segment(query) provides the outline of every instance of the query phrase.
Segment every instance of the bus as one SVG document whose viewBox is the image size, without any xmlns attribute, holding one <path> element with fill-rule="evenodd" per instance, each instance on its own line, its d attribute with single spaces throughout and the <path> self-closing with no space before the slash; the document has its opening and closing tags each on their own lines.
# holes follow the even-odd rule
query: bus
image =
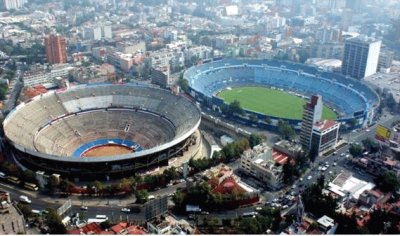
<svg viewBox="0 0 400 236">
<path fill-rule="evenodd" d="M 107 221 L 104 219 L 99 219 L 93 218 L 89 218 L 87 222 L 88 224 L 93 223 L 101 223 Z"/>
<path fill-rule="evenodd" d="M 109 219 L 108 218 L 106 215 L 96 215 L 96 219 L 105 220 L 105 221 Z"/>
<path fill-rule="evenodd" d="M 8 176 L 7 179 L 9 182 L 16 184 L 20 184 L 21 182 L 19 179 L 19 178 L 12 176 Z"/>
<path fill-rule="evenodd" d="M 259 214 L 256 212 L 246 212 L 241 215 L 244 217 L 253 217 L 251 218 L 257 217 L 255 216 Z"/>
<path fill-rule="evenodd" d="M 36 191 L 40 190 L 39 189 L 37 185 L 35 184 L 26 182 L 24 185 L 25 188 L 29 190 Z"/>
</svg>

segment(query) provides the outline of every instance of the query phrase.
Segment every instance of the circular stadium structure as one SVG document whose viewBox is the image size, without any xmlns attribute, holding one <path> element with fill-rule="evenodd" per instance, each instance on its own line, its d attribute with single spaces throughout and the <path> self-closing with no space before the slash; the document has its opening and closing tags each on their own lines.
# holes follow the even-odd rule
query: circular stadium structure
<svg viewBox="0 0 400 236">
<path fill-rule="evenodd" d="M 168 91 L 148 86 L 128 84 L 119 85 L 107 84 L 95 84 L 78 86 L 65 90 L 52 91 L 36 97 L 17 106 L 5 119 L 3 125 L 6 136 L 9 142 L 14 148 L 14 157 L 16 161 L 32 170 L 41 170 L 50 173 L 58 173 L 72 178 L 91 179 L 110 177 L 120 177 L 134 174 L 136 170 L 149 167 L 168 164 L 168 159 L 179 156 L 194 142 L 193 134 L 198 128 L 201 118 L 200 112 L 194 104 L 186 98 L 172 94 Z"/>
<path fill-rule="evenodd" d="M 217 96 L 223 90 L 238 87 L 248 87 L 261 86 L 291 93 L 303 98 L 307 98 L 315 94 L 320 94 L 325 104 L 337 113 L 337 120 L 343 124 L 347 123 L 348 126 L 365 126 L 372 122 L 375 108 L 379 105 L 379 97 L 375 91 L 365 84 L 358 80 L 335 73 L 322 70 L 318 68 L 305 65 L 279 61 L 248 59 L 222 59 L 189 68 L 184 74 L 184 78 L 189 82 L 189 94 L 199 102 L 218 111 L 223 111 L 227 104 L 222 99 Z M 286 120 L 297 128 L 300 128 L 301 120 L 273 116 L 253 111 L 247 109 L 245 115 L 240 117 L 239 120 L 245 122 L 260 125 L 273 126 L 277 124 L 280 119 Z M 249 118 L 256 115 L 257 121 Z M 267 125 L 265 121 L 269 118 L 271 122 Z"/>
</svg>

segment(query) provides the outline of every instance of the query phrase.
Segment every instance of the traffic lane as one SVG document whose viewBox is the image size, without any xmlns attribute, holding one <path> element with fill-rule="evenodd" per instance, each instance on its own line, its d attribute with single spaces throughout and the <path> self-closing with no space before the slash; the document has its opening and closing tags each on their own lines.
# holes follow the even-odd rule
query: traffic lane
<svg viewBox="0 0 400 236">
<path fill-rule="evenodd" d="M 109 206 L 102 206 L 90 207 L 89 206 L 87 210 L 82 210 L 81 211 L 80 206 L 72 206 L 71 210 L 71 214 L 76 213 L 78 213 L 83 216 L 84 219 L 95 218 L 96 218 L 96 215 L 105 215 L 112 221 L 117 221 L 122 219 L 125 220 L 139 220 L 143 218 L 143 217 L 142 213 L 125 213 L 121 211 L 122 209 L 121 207 Z"/>
</svg>

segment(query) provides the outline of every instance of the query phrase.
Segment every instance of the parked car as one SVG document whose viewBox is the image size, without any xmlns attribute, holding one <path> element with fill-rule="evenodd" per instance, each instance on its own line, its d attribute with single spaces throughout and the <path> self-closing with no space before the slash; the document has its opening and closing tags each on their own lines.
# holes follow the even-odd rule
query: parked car
<svg viewBox="0 0 400 236">
<path fill-rule="evenodd" d="M 311 180 L 312 178 L 311 174 L 310 176 L 307 177 L 307 180 Z"/>
<path fill-rule="evenodd" d="M 132 211 L 128 208 L 122 208 L 121 211 L 125 213 L 129 213 Z"/>
</svg>

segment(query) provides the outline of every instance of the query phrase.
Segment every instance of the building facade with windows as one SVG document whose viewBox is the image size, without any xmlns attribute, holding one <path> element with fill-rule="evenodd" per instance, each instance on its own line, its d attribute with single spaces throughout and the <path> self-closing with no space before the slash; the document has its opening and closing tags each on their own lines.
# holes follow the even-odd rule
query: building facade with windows
<svg viewBox="0 0 400 236">
<path fill-rule="evenodd" d="M 357 79 L 361 79 L 376 73 L 378 65 L 379 55 L 380 55 L 381 41 L 370 38 L 363 36 L 355 37 L 346 40 L 343 58 L 342 70 L 342 74 L 350 76 Z"/>
</svg>

